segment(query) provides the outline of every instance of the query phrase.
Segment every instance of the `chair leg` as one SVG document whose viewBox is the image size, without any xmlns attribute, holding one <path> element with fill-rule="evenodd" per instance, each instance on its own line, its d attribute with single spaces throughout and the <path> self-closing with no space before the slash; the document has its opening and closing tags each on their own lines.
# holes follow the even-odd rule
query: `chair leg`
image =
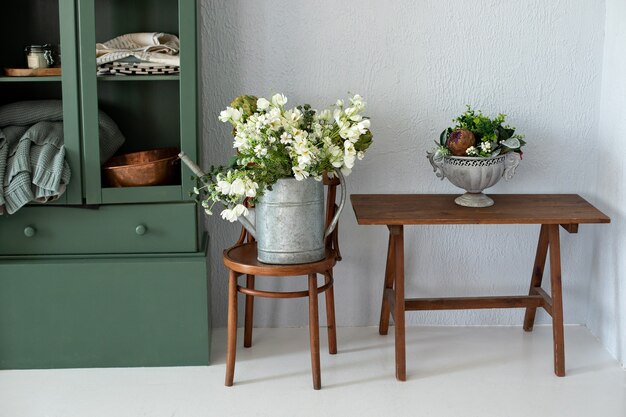
<svg viewBox="0 0 626 417">
<path fill-rule="evenodd" d="M 317 390 L 321 389 L 320 359 L 319 336 L 318 300 L 317 283 L 317 274 L 308 274 L 309 317 L 310 343 L 312 369 L 313 385 L 314 389 Z"/>
<path fill-rule="evenodd" d="M 335 316 L 334 293 L 334 284 L 327 289 L 325 293 L 327 321 L 328 341 L 329 354 L 337 354 L 337 344 L 336 327 Z M 325 273 L 325 282 L 326 284 L 332 280 L 332 270 L 330 270 Z"/>
<path fill-rule="evenodd" d="M 226 369 L 225 386 L 233 386 L 236 351 L 237 325 L 237 274 L 233 271 L 229 271 L 228 296 L 228 310 L 227 343 Z"/>
<path fill-rule="evenodd" d="M 244 335 L 244 347 L 248 348 L 252 346 L 252 341 L 253 323 L 254 297 L 246 294 L 245 301 L 245 312 Z M 246 284 L 247 289 L 254 289 L 255 283 L 255 275 L 247 275 Z"/>
</svg>

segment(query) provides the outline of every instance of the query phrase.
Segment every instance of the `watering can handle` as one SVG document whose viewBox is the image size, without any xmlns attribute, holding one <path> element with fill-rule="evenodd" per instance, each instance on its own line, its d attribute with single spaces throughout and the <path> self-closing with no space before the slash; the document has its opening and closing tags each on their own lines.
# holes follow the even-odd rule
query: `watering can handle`
<svg viewBox="0 0 626 417">
<path fill-rule="evenodd" d="M 339 177 L 340 181 L 341 192 L 340 201 L 338 208 L 333 218 L 325 231 L 324 238 L 328 237 L 332 233 L 336 227 L 341 213 L 344 207 L 346 199 L 346 193 L 347 195 L 346 188 L 345 179 L 343 175 L 339 169 L 336 169 L 335 172 L 338 177 Z"/>
</svg>

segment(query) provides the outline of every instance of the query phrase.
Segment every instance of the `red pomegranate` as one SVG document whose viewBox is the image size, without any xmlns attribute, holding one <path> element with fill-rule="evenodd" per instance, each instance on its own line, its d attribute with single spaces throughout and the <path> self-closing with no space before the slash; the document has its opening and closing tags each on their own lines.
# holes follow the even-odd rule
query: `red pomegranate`
<svg viewBox="0 0 626 417">
<path fill-rule="evenodd" d="M 470 131 L 466 129 L 457 129 L 449 134 L 448 139 L 446 145 L 453 155 L 458 156 L 466 156 L 466 150 L 470 147 L 474 145 L 476 141 L 474 134 Z"/>
</svg>

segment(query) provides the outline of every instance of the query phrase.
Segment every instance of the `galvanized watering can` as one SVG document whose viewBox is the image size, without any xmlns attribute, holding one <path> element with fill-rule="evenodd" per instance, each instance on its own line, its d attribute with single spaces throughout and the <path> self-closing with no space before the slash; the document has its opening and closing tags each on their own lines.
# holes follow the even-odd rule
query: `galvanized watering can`
<svg viewBox="0 0 626 417">
<path fill-rule="evenodd" d="M 328 226 L 324 231 L 324 182 L 309 178 L 299 181 L 294 178 L 283 178 L 273 185 L 271 191 L 267 191 L 258 200 L 255 208 L 249 209 L 249 214 L 238 219 L 242 224 L 257 240 L 258 260 L 264 263 L 277 264 L 297 264 L 317 261 L 325 257 L 325 238 L 334 231 L 346 199 L 345 180 L 341 172 L 337 170 L 341 188 L 339 208 Z M 181 152 L 178 156 L 199 178 L 205 175 L 197 165 Z"/>
</svg>

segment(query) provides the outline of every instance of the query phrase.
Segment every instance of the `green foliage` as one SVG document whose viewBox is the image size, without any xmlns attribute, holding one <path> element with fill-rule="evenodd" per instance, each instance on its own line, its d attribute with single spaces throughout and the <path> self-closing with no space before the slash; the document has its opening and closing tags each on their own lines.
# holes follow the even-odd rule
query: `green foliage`
<svg viewBox="0 0 626 417">
<path fill-rule="evenodd" d="M 506 115 L 501 113 L 492 119 L 486 116 L 479 110 L 475 110 L 469 105 L 467 105 L 467 110 L 457 118 L 453 119 L 456 125 L 447 128 L 441 133 L 438 146 L 447 150 L 447 141 L 450 133 L 458 129 L 466 129 L 472 132 L 476 138 L 476 143 L 473 151 L 467 155 L 471 156 L 488 157 L 513 151 L 522 154 L 521 147 L 525 145 L 524 136 L 515 133 L 515 128 L 505 124 Z"/>
<path fill-rule="evenodd" d="M 257 108 L 257 102 L 258 98 L 256 96 L 248 95 L 242 95 L 237 97 L 230 103 L 230 107 L 242 110 L 242 120 L 245 121 L 250 116 L 256 112 Z"/>
</svg>

